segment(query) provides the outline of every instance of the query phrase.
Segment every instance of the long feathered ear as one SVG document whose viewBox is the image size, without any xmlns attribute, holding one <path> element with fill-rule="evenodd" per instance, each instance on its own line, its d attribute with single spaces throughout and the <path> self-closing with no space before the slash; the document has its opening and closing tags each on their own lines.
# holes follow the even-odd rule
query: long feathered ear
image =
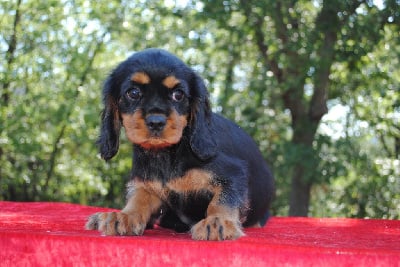
<svg viewBox="0 0 400 267">
<path fill-rule="evenodd" d="M 204 83 L 202 79 L 198 75 L 194 75 L 191 85 L 191 93 L 192 97 L 190 125 L 191 125 L 191 132 L 190 145 L 192 150 L 199 159 L 204 160 L 210 159 L 211 157 L 215 156 L 217 150 L 217 146 L 215 141 L 213 135 L 211 124 L 211 116 L 212 112 L 210 106 L 208 98 L 208 93 Z"/>
<path fill-rule="evenodd" d="M 98 140 L 98 144 L 100 148 L 101 157 L 106 160 L 110 159 L 118 152 L 119 146 L 119 139 L 121 127 L 121 123 L 118 108 L 118 97 L 117 93 L 119 89 L 115 83 L 112 73 L 109 78 L 105 82 L 103 90 L 103 99 L 104 109 L 102 113 L 101 122 L 101 131 L 100 136 Z"/>
</svg>

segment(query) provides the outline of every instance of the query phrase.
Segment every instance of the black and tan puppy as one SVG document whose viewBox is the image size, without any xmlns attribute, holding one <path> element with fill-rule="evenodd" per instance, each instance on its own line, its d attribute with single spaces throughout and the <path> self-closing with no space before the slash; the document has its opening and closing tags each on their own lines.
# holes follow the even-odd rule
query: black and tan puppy
<svg viewBox="0 0 400 267">
<path fill-rule="evenodd" d="M 134 54 L 116 68 L 107 80 L 103 90 L 105 108 L 102 115 L 101 135 L 99 141 L 102 157 L 106 160 L 111 159 L 118 151 L 121 126 L 125 128 L 127 138 L 134 147 L 132 178 L 127 190 L 127 204 L 121 212 L 97 213 L 91 216 L 86 225 L 87 229 L 97 229 L 107 235 L 142 235 L 146 227 L 151 227 L 156 220 L 160 226 L 170 228 L 180 232 L 190 230 L 193 240 L 218 240 L 235 239 L 243 235 L 242 227 L 259 227 L 264 225 L 268 216 L 268 208 L 274 192 L 274 184 L 272 175 L 255 143 L 240 127 L 228 120 L 211 112 L 206 88 L 202 79 L 190 68 L 174 55 L 160 49 L 149 49 Z"/>
</svg>

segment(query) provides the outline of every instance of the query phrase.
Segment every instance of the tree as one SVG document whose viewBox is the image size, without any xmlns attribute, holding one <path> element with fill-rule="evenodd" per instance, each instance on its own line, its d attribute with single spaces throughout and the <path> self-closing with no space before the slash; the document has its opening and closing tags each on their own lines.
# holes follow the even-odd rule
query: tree
<svg viewBox="0 0 400 267">
<path fill-rule="evenodd" d="M 204 11 L 212 18 L 218 21 L 219 25 L 230 31 L 246 31 L 257 50 L 266 69 L 272 73 L 276 81 L 276 93 L 284 108 L 290 111 L 292 135 L 291 140 L 291 145 L 297 156 L 292 165 L 290 204 L 289 214 L 293 216 L 306 216 L 308 212 L 311 186 L 318 181 L 319 173 L 315 172 L 318 164 L 313 145 L 321 119 L 328 111 L 327 104 L 329 99 L 337 98 L 337 92 L 330 92 L 331 72 L 336 63 L 350 57 L 353 62 L 358 62 L 362 55 L 372 50 L 377 43 L 383 36 L 383 29 L 384 25 L 397 22 L 399 4 L 389 0 L 384 9 L 380 9 L 368 1 L 291 1 L 204 1 L 205 5 Z M 244 17 L 241 25 L 235 25 L 242 29 L 230 27 L 237 16 Z M 349 43 L 361 44 L 356 51 L 348 48 Z"/>
<path fill-rule="evenodd" d="M 332 79 L 331 90 L 339 93 L 336 102 L 347 108 L 346 116 L 339 122 L 343 130 L 342 134 L 334 139 L 329 152 L 337 162 L 343 162 L 341 172 L 331 179 L 330 188 L 315 187 L 312 209 L 317 216 L 339 216 L 343 213 L 351 217 L 399 218 L 400 198 L 400 164 L 397 144 L 400 137 L 399 123 L 400 117 L 400 97 L 398 86 L 400 82 L 399 61 L 400 43 L 398 25 L 385 25 L 384 30 L 384 35 L 373 50 L 361 56 L 358 62 L 346 61 L 337 63 L 332 73 Z M 318 203 L 327 203 L 323 209 Z"/>
<path fill-rule="evenodd" d="M 398 160 L 399 142 L 399 72 L 399 2 L 391 0 L 378 7 L 371 1 L 251 1 L 165 1 L 161 0 L 53 1 L 0 1 L 1 26 L 0 48 L 0 200 L 58 200 L 118 207 L 122 206 L 124 185 L 129 176 L 131 164 L 131 146 L 123 137 L 118 155 L 108 164 L 97 158 L 96 140 L 98 135 L 102 83 L 110 70 L 134 51 L 150 47 L 162 47 L 178 55 L 204 77 L 208 86 L 214 110 L 234 120 L 254 137 L 277 177 L 277 197 L 272 207 L 275 214 L 368 217 L 398 218 L 399 198 Z M 339 103 L 347 110 L 345 118 L 338 122 L 324 121 L 324 114 Z M 339 123 L 345 131 L 339 138 L 325 133 L 323 128 L 332 128 Z"/>
<path fill-rule="evenodd" d="M 96 121 L 100 107 L 98 94 L 92 92 L 93 88 L 101 88 L 101 79 L 105 74 L 104 65 L 96 65 L 98 58 L 105 53 L 105 45 L 109 39 L 109 30 L 118 18 L 120 5 L 116 2 L 107 2 L 107 11 L 113 11 L 112 20 L 100 22 L 105 6 L 97 3 L 84 8 L 80 2 L 69 2 L 49 1 L 45 2 L 29 1 L 6 2 L 1 1 L 2 21 L 2 36 L 1 43 L 5 59 L 1 65 L 0 100 L 0 138 L 1 142 L 0 159 L 0 177 L 1 199 L 26 200 L 64 200 L 88 202 L 87 193 L 99 190 L 104 191 L 103 183 L 97 182 L 103 173 L 108 173 L 103 168 L 86 160 L 96 155 L 95 139 L 97 138 Z"/>
</svg>

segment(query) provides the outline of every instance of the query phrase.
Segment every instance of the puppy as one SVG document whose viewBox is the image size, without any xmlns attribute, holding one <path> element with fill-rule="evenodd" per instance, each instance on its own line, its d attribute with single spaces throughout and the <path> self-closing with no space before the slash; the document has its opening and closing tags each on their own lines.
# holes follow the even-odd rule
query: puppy
<svg viewBox="0 0 400 267">
<path fill-rule="evenodd" d="M 253 140 L 237 125 L 211 111 L 206 88 L 203 81 L 194 71 L 173 55 L 163 50 L 155 49 L 147 49 L 133 55 L 119 65 L 106 80 L 103 91 L 104 108 L 99 142 L 102 159 L 109 160 L 118 152 L 120 129 L 124 128 L 128 139 L 133 145 L 133 166 L 131 180 L 127 186 L 127 204 L 120 212 L 102 212 L 91 215 L 86 225 L 86 229 L 96 229 L 107 235 L 142 235 L 145 229 L 151 227 L 155 222 L 162 227 L 171 228 L 179 232 L 190 231 L 192 238 L 196 240 L 233 240 L 243 235 L 242 227 L 262 227 L 268 218 L 268 209 L 274 193 L 274 183 L 272 174 Z"/>
</svg>

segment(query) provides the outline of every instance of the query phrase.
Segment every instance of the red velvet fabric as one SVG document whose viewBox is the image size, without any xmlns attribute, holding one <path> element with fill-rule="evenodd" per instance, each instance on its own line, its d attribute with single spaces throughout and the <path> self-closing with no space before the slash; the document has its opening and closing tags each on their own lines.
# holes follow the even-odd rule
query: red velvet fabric
<svg viewBox="0 0 400 267">
<path fill-rule="evenodd" d="M 252 267 L 263 266 L 400 266 L 400 221 L 390 220 L 321 219 L 313 218 L 295 218 L 273 217 L 263 229 L 245 229 L 246 236 L 235 241 L 213 242 L 191 240 L 190 234 L 178 234 L 165 229 L 146 230 L 143 236 L 135 237 L 110 237 L 102 236 L 96 231 L 83 230 L 87 216 L 95 212 L 108 209 L 64 203 L 30 203 L 0 202 L 0 266 L 248 266 Z"/>
</svg>

